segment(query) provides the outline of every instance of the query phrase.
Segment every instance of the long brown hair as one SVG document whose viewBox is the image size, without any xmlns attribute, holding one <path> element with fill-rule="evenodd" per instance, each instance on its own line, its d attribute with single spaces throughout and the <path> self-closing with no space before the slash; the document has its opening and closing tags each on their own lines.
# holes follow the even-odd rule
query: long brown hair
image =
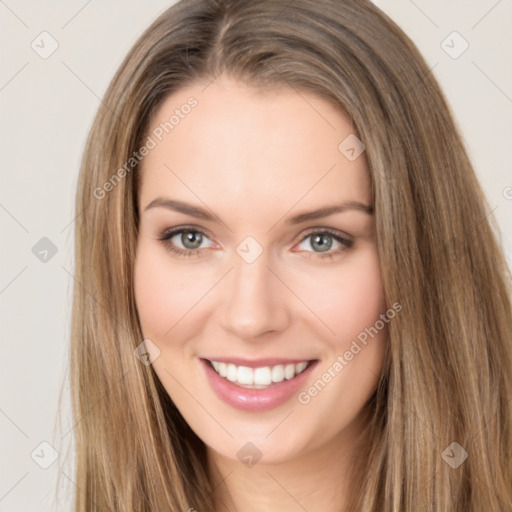
<svg viewBox="0 0 512 512">
<path fill-rule="evenodd" d="M 398 26 L 368 0 L 183 0 L 165 11 L 137 41 L 111 82 L 93 124 L 82 161 L 76 200 L 76 257 L 72 328 L 71 379 L 76 445 L 76 511 L 212 511 L 212 485 L 208 477 L 205 446 L 184 421 L 151 369 L 134 357 L 134 350 L 143 340 L 134 300 L 133 271 L 137 233 L 137 166 L 130 159 L 143 144 L 154 112 L 168 95 L 199 79 L 207 81 L 225 73 L 256 87 L 288 86 L 318 95 L 339 107 L 352 121 L 366 147 L 366 155 L 371 175 L 381 269 L 387 304 L 401 303 L 403 310 L 389 325 L 388 348 L 380 382 L 369 404 L 371 413 L 355 471 L 349 511 L 512 511 L 512 322 L 510 278 L 485 201 L 443 93 L 418 50 Z M 449 463 L 451 456 L 467 452 L 467 459 L 457 467 Z"/>
</svg>

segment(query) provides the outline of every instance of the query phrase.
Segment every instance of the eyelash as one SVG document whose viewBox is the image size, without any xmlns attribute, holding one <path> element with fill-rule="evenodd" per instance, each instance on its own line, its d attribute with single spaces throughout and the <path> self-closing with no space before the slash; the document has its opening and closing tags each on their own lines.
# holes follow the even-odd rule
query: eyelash
<svg viewBox="0 0 512 512">
<path fill-rule="evenodd" d="M 167 249 L 181 257 L 185 257 L 198 256 L 202 253 L 204 249 L 188 250 L 181 249 L 170 243 L 170 239 L 176 235 L 185 232 L 189 232 L 198 233 L 206 237 L 209 237 L 204 231 L 198 228 L 191 226 L 183 226 L 185 227 L 174 228 L 169 230 L 165 230 L 158 238 L 159 241 L 162 242 Z"/>
<path fill-rule="evenodd" d="M 191 226 L 182 226 L 182 227 L 165 230 L 159 235 L 158 240 L 164 244 L 167 249 L 181 257 L 187 257 L 200 256 L 205 249 L 190 249 L 186 250 L 178 248 L 174 244 L 170 243 L 170 239 L 179 234 L 186 232 L 198 233 L 208 238 L 208 235 L 201 229 Z M 353 241 L 340 235 L 340 233 L 328 228 L 312 228 L 304 234 L 299 243 L 303 242 L 309 237 L 319 234 L 326 234 L 332 237 L 343 246 L 337 250 L 320 253 L 322 252 L 306 251 L 311 254 L 309 258 L 313 257 L 322 259 L 326 258 L 331 259 L 353 246 Z"/>
</svg>

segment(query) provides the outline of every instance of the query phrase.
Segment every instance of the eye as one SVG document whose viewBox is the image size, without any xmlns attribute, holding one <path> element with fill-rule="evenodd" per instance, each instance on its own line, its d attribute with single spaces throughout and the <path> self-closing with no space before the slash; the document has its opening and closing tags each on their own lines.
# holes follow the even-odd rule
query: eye
<svg viewBox="0 0 512 512">
<path fill-rule="evenodd" d="M 180 256 L 186 257 L 193 256 L 199 256 L 207 248 L 215 245 L 201 229 L 189 226 L 167 229 L 159 235 L 158 240 L 163 243 L 168 250 Z M 300 251 L 304 251 L 309 252 L 316 257 L 323 258 L 327 257 L 332 258 L 353 246 L 353 241 L 341 233 L 327 228 L 320 229 L 316 228 L 305 235 L 298 246 Z"/>
<path fill-rule="evenodd" d="M 326 228 L 312 230 L 303 237 L 299 245 L 298 244 L 299 250 L 302 250 L 316 254 L 319 258 L 326 257 L 332 258 L 335 255 L 339 254 L 353 246 L 354 242 L 340 233 Z"/>
<path fill-rule="evenodd" d="M 181 227 L 164 231 L 157 239 L 165 245 L 167 249 L 181 256 L 186 256 L 199 255 L 204 249 L 209 247 L 206 241 L 210 240 L 207 235 L 197 228 L 191 227 Z"/>
</svg>

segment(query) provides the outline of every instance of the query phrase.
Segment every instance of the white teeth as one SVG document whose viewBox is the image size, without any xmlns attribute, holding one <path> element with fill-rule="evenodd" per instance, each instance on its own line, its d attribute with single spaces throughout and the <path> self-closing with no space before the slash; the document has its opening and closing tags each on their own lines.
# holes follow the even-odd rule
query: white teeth
<svg viewBox="0 0 512 512">
<path fill-rule="evenodd" d="M 260 389 L 268 387 L 273 383 L 278 383 L 284 380 L 290 380 L 305 370 L 310 362 L 305 361 L 297 364 L 278 365 L 254 368 L 239 366 L 230 363 L 228 364 L 223 362 L 211 361 L 214 370 L 222 377 L 243 387 Z"/>
<path fill-rule="evenodd" d="M 307 362 L 302 362 L 296 365 L 296 372 L 297 374 L 300 373 L 305 370 L 308 364 Z"/>
<path fill-rule="evenodd" d="M 255 368 L 253 372 L 254 374 L 254 384 L 259 385 L 266 386 L 270 385 L 272 381 L 271 376 L 271 371 L 269 367 L 262 367 L 258 368 Z"/>
<path fill-rule="evenodd" d="M 218 369 L 219 374 L 221 377 L 225 377 L 228 373 L 228 365 L 225 363 L 218 363 L 219 365 L 219 371 Z"/>
<path fill-rule="evenodd" d="M 231 381 L 233 382 L 237 380 L 237 367 L 233 364 L 228 364 L 227 367 L 227 373 L 226 378 Z"/>
<path fill-rule="evenodd" d="M 237 370 L 237 382 L 241 384 L 247 384 L 249 385 L 254 383 L 253 369 L 249 367 L 239 366 Z"/>
<path fill-rule="evenodd" d="M 288 380 L 292 379 L 295 375 L 295 365 L 293 364 L 289 364 L 285 366 L 284 371 L 284 375 L 287 380 Z"/>
<path fill-rule="evenodd" d="M 222 362 L 216 364 L 218 364 L 218 371 L 216 368 L 216 372 L 217 370 L 220 376 L 225 377 L 227 376 L 227 367 L 226 363 Z M 212 364 L 214 363 L 213 361 Z M 214 367 L 215 369 L 215 364 Z"/>
<path fill-rule="evenodd" d="M 285 377 L 284 370 L 284 366 L 282 365 L 277 365 L 272 368 L 271 373 L 271 380 L 274 382 L 280 382 L 284 380 L 284 375 Z"/>
</svg>

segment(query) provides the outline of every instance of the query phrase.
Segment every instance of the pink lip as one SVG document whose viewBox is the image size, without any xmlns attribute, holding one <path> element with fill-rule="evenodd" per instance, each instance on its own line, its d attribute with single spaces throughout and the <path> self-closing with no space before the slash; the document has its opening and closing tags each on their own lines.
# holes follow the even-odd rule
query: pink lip
<svg viewBox="0 0 512 512">
<path fill-rule="evenodd" d="M 208 360 L 204 359 L 199 359 L 202 365 L 212 388 L 219 398 L 229 405 L 240 410 L 256 412 L 270 410 L 275 408 L 285 403 L 303 387 L 313 368 L 319 362 L 316 360 L 311 362 L 307 368 L 301 373 L 292 379 L 273 384 L 269 387 L 265 389 L 256 389 L 244 388 L 235 384 L 220 376 L 211 366 Z M 281 364 L 292 364 L 295 360 L 263 359 L 255 361 L 218 358 L 213 361 L 226 362 L 253 367 Z M 297 364 L 305 360 L 296 360 Z M 266 361 L 271 361 L 271 364 L 267 364 Z M 242 361 L 237 363 L 234 361 Z"/>
</svg>

